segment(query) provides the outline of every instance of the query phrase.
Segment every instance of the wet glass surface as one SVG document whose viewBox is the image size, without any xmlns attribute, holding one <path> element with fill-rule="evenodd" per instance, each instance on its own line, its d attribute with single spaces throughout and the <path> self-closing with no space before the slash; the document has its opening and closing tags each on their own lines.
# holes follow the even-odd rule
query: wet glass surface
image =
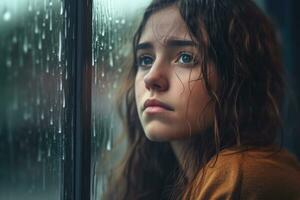
<svg viewBox="0 0 300 200">
<path fill-rule="evenodd" d="M 121 155 L 117 151 L 122 151 L 122 144 L 115 142 L 120 132 L 120 121 L 116 112 L 115 99 L 116 93 L 120 84 L 120 79 L 125 67 L 125 64 L 131 51 L 131 43 L 134 32 L 145 8 L 151 2 L 148 0 L 147 1 L 139 0 L 134 1 L 128 0 L 93 0 L 93 33 L 92 66 L 93 70 L 92 87 L 92 158 L 91 196 L 93 200 L 99 199 L 105 189 L 107 177 L 115 160 Z"/>
<path fill-rule="evenodd" d="M 55 200 L 60 199 L 63 192 L 63 164 L 65 157 L 65 149 L 70 147 L 65 145 L 65 137 L 71 137 L 70 130 L 66 130 L 66 124 L 72 122 L 66 118 L 70 111 L 68 103 L 70 75 L 67 61 L 65 57 L 65 38 L 67 38 L 67 12 L 64 6 L 64 0 L 0 0 L 0 95 L 0 171 L 0 199 L 11 200 L 23 199 L 28 200 Z"/>
</svg>

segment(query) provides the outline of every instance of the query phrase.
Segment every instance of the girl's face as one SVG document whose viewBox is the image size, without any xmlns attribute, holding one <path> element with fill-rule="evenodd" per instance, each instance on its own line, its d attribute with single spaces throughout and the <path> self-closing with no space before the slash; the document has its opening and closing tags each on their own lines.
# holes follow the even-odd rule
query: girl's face
<svg viewBox="0 0 300 200">
<path fill-rule="evenodd" d="M 213 116 L 212 107 L 212 103 L 209 103 L 210 98 L 207 93 L 204 83 L 201 77 L 201 72 L 198 55 L 198 51 L 188 32 L 186 25 L 181 16 L 177 7 L 171 6 L 154 13 L 148 20 L 137 47 L 137 64 L 138 68 L 135 80 L 135 96 L 139 118 L 143 127 L 145 133 L 148 138 L 153 141 L 167 141 L 184 139 L 195 134 L 199 134 L 211 124 Z M 214 79 L 211 74 L 210 79 Z"/>
</svg>

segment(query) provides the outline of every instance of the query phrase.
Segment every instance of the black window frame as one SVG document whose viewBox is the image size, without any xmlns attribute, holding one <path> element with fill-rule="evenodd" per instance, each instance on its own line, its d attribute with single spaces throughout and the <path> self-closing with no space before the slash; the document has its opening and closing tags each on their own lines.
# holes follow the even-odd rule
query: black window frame
<svg viewBox="0 0 300 200">
<path fill-rule="evenodd" d="M 71 148 L 66 148 L 66 159 L 63 165 L 63 183 L 61 199 L 68 200 L 89 200 L 91 196 L 91 182 L 91 127 L 91 78 L 92 72 L 91 68 L 92 48 L 92 0 L 65 0 L 65 8 L 68 12 L 68 17 L 67 19 L 69 24 L 68 33 L 69 36 L 66 40 L 66 47 L 68 63 L 71 65 L 71 76 L 74 78 L 69 93 L 74 95 L 69 99 L 69 103 L 73 109 L 69 114 L 68 119 L 72 120 L 66 128 L 66 129 L 71 130 L 72 136 L 67 138 L 66 136 L 65 145 Z"/>
</svg>

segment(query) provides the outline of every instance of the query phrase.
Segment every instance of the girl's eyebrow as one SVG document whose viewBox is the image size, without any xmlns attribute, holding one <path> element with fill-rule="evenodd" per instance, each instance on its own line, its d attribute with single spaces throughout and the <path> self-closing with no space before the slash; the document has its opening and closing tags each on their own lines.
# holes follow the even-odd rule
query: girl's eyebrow
<svg viewBox="0 0 300 200">
<path fill-rule="evenodd" d="M 166 42 L 166 46 L 169 47 L 174 47 L 191 46 L 196 46 L 196 43 L 191 40 L 186 40 L 170 39 L 172 40 L 167 40 Z M 136 50 L 147 49 L 153 49 L 153 44 L 150 42 L 142 42 L 144 43 L 140 43 L 136 46 Z"/>
</svg>

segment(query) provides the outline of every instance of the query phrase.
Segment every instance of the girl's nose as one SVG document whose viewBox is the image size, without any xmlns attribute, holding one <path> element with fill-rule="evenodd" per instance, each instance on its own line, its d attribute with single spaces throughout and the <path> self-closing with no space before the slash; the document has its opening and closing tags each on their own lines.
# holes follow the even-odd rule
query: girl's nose
<svg viewBox="0 0 300 200">
<path fill-rule="evenodd" d="M 161 92 L 168 90 L 169 86 L 168 73 L 165 67 L 162 66 L 154 63 L 149 71 L 145 76 L 144 79 L 145 87 L 149 90 L 151 90 Z"/>
</svg>

